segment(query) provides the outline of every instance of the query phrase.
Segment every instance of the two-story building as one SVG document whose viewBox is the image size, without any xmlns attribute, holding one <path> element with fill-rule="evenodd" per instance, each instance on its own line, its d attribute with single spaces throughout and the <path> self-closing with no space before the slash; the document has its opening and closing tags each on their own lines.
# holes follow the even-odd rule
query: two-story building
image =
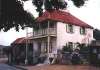
<svg viewBox="0 0 100 70">
<path fill-rule="evenodd" d="M 62 49 L 64 45 L 65 47 L 66 43 L 67 45 L 71 45 L 73 49 L 77 48 L 77 43 L 83 44 L 87 44 L 91 43 L 91 42 L 93 39 L 93 27 L 80 20 L 74 16 L 72 15 L 68 12 L 60 11 L 61 10 L 57 11 L 59 10 L 55 10 L 50 12 L 46 11 L 44 12 L 42 16 L 38 17 L 37 20 L 36 26 L 33 31 L 33 43 L 34 51 L 39 51 L 40 54 L 48 53 L 49 56 L 49 53 L 51 57 L 53 53 L 54 54 L 57 54 L 57 50 L 60 49 Z"/>
</svg>

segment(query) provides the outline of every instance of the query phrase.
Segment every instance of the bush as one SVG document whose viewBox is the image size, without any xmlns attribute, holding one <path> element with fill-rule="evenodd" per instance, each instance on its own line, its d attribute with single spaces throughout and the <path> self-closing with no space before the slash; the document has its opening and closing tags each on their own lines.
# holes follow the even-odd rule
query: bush
<svg viewBox="0 0 100 70">
<path fill-rule="evenodd" d="M 63 53 L 64 52 L 72 52 L 72 51 L 71 47 L 65 46 L 62 48 Z"/>
</svg>

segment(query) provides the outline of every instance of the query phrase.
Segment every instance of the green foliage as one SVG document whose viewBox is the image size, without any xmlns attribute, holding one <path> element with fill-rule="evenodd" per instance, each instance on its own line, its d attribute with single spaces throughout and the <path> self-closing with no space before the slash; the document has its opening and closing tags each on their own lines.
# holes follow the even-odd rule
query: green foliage
<svg viewBox="0 0 100 70">
<path fill-rule="evenodd" d="M 60 10 L 58 9 L 63 9 L 67 7 L 67 2 L 64 0 L 33 0 L 33 6 L 34 4 L 37 8 L 37 12 L 39 12 L 39 16 L 42 15 L 42 7 L 44 4 L 45 10 L 50 11 L 54 10 L 52 9 Z M 83 6 L 86 0 L 71 0 L 74 4 L 77 8 L 78 7 Z"/>
<path fill-rule="evenodd" d="M 42 15 L 43 11 L 42 7 L 43 5 L 43 1 L 41 0 L 33 0 L 32 4 L 33 3 L 37 8 L 36 11 L 39 12 L 39 16 Z"/>
<path fill-rule="evenodd" d="M 84 44 L 80 44 L 80 53 L 88 54 L 89 52 L 89 46 L 87 46 Z"/>
<path fill-rule="evenodd" d="M 86 0 L 71 0 L 76 7 L 79 7 L 84 5 Z"/>
<path fill-rule="evenodd" d="M 34 22 L 34 17 L 29 13 L 24 10 L 22 2 L 18 0 L 9 0 L 11 1 L 7 0 L 3 0 L 0 2 L 2 3 L 1 6 L 0 14 L 1 12 L 0 17 L 0 30 L 7 31 L 11 28 L 15 27 L 16 31 L 19 31 L 19 28 L 21 25 L 22 29 L 26 26 L 32 25 Z"/>
<path fill-rule="evenodd" d="M 38 13 L 39 11 L 39 16 L 43 15 L 42 14 L 42 10 L 43 11 L 42 7 L 44 4 L 45 10 L 50 11 L 53 9 L 57 9 L 57 10 L 66 8 L 67 4 L 65 1 L 63 2 L 60 0 L 33 0 L 33 5 L 34 5 L 38 8 L 36 9 Z"/>
<path fill-rule="evenodd" d="M 49 11 L 50 10 L 55 9 L 60 10 L 58 9 L 63 9 L 67 7 L 67 3 L 65 1 L 59 0 L 46 0 L 44 6 L 45 4 L 45 9 Z"/>
<path fill-rule="evenodd" d="M 72 52 L 72 51 L 71 47 L 65 46 L 63 46 L 62 51 L 65 52 Z"/>
<path fill-rule="evenodd" d="M 93 36 L 96 40 L 100 40 L 100 30 L 98 29 L 94 29 L 93 32 Z"/>
<path fill-rule="evenodd" d="M 45 5 L 45 9 L 48 10 L 52 10 L 52 4 L 50 0 L 46 0 L 44 4 Z"/>
<path fill-rule="evenodd" d="M 20 26 L 22 27 L 23 30 L 25 26 L 35 26 L 33 25 L 34 21 L 34 17 L 29 13 L 25 11 L 23 7 L 23 2 L 25 1 L 29 1 L 27 0 L 0 0 L 1 1 L 0 8 L 0 30 L 8 31 L 10 29 L 14 27 L 15 27 L 16 31 L 18 31 Z M 34 4 L 37 8 L 36 11 L 39 12 L 39 16 L 41 16 L 43 12 L 43 9 L 42 8 L 44 4 L 45 10 L 50 11 L 54 9 L 59 10 L 59 9 L 63 9 L 67 7 L 67 2 L 64 0 L 33 0 L 33 6 Z M 77 8 L 78 7 L 83 6 L 86 0 L 71 0 L 74 4 Z"/>
</svg>

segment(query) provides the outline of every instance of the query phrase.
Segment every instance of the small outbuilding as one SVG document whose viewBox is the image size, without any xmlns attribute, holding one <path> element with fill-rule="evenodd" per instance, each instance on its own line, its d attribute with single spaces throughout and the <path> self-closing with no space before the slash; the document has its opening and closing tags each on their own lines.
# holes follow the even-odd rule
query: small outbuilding
<svg viewBox="0 0 100 70">
<path fill-rule="evenodd" d="M 19 38 L 14 41 L 11 45 L 10 55 L 10 57 L 11 55 L 10 60 L 11 58 L 10 63 L 19 64 L 25 64 L 25 60 L 27 60 L 29 64 L 33 64 L 32 63 L 33 56 L 32 58 L 33 54 L 33 49 L 32 44 L 33 46 L 31 39 L 30 39 L 23 37 L 21 38 Z"/>
</svg>

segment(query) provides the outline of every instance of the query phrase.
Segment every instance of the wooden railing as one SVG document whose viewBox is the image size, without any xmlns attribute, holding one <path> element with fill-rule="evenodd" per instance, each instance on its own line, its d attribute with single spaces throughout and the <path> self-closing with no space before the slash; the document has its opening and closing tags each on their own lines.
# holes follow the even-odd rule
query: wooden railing
<svg viewBox="0 0 100 70">
<path fill-rule="evenodd" d="M 50 35 L 56 35 L 56 28 L 49 28 L 49 31 L 46 27 L 46 29 L 42 29 L 34 31 L 33 32 L 33 37 L 44 36 L 49 34 Z"/>
<path fill-rule="evenodd" d="M 28 38 L 29 37 L 32 37 L 33 36 L 33 32 L 31 32 L 27 33 Z"/>
</svg>

